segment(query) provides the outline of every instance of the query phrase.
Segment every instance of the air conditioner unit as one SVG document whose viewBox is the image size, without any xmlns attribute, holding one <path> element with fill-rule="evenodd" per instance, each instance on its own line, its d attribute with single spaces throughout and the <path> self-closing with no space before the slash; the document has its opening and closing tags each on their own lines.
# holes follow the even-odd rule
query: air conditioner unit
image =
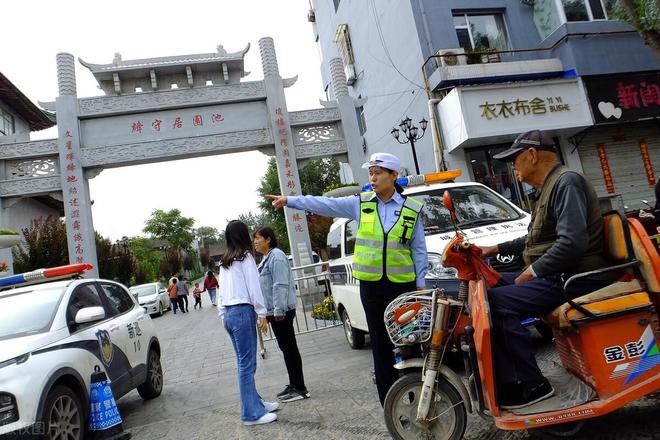
<svg viewBox="0 0 660 440">
<path fill-rule="evenodd" d="M 308 22 L 314 23 L 315 21 L 315 11 L 312 9 L 310 9 L 307 15 Z"/>
<path fill-rule="evenodd" d="M 465 52 L 464 48 L 457 48 L 453 49 L 441 49 L 436 52 L 437 57 L 435 58 L 437 67 L 449 67 L 459 65 L 466 65 L 467 63 Z"/>
<path fill-rule="evenodd" d="M 351 86 L 355 83 L 356 79 L 356 73 L 354 64 L 348 64 L 346 65 L 345 66 L 345 73 L 347 85 Z"/>
</svg>

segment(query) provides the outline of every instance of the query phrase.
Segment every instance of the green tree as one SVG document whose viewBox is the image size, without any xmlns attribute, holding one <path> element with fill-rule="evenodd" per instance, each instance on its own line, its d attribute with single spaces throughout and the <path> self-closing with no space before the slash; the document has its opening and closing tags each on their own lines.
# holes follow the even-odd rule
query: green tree
<svg viewBox="0 0 660 440">
<path fill-rule="evenodd" d="M 176 209 L 165 211 L 158 209 L 152 212 L 151 217 L 145 223 L 144 232 L 156 238 L 166 240 L 177 250 L 189 250 L 193 241 L 195 236 L 193 228 L 195 219 L 182 216 L 180 210 Z"/>
<path fill-rule="evenodd" d="M 203 226 L 195 229 L 195 236 L 203 247 L 207 245 L 213 244 L 217 244 L 220 240 L 219 236 L 219 232 L 216 228 L 207 226 Z"/>
<path fill-rule="evenodd" d="M 283 210 L 274 211 L 271 204 L 265 196 L 269 194 L 281 194 L 277 171 L 276 158 L 270 158 L 266 172 L 262 179 L 258 191 L 262 197 L 259 206 L 263 215 L 264 224 L 269 224 L 280 239 L 279 242 L 283 250 L 288 253 L 290 251 L 286 226 Z M 339 162 L 332 158 L 324 158 L 312 160 L 299 170 L 302 189 L 302 194 L 319 195 L 325 192 L 326 188 L 340 186 L 339 171 Z M 327 234 L 331 223 L 331 219 L 323 219 L 319 216 L 308 215 L 308 225 L 310 229 L 310 238 L 313 249 L 319 251 L 325 249 Z"/>
<path fill-rule="evenodd" d="M 131 284 L 132 279 L 136 269 L 136 264 L 132 254 L 128 246 L 118 245 L 113 244 L 108 238 L 105 238 L 96 232 L 95 237 L 99 275 L 100 278 L 115 280 L 127 286 Z"/>
<path fill-rule="evenodd" d="M 238 216 L 238 220 L 246 224 L 251 235 L 260 227 L 266 225 L 266 217 L 261 213 L 256 214 L 253 212 L 249 212 L 247 213 L 243 213 Z"/>
<path fill-rule="evenodd" d="M 136 262 L 136 283 L 154 282 L 158 279 L 160 274 L 159 270 L 160 264 L 164 257 L 163 253 L 154 247 L 153 240 L 145 237 L 131 237 L 128 242 L 128 246 Z M 138 276 L 140 277 L 141 281 L 138 281 Z"/>
<path fill-rule="evenodd" d="M 655 53 L 657 58 L 660 58 L 660 0 L 619 0 L 614 3 L 613 10 L 609 11 L 610 15 L 627 22 L 634 26 L 643 39 L 652 49 Z"/>
<path fill-rule="evenodd" d="M 64 222 L 56 216 L 51 215 L 45 218 L 41 217 L 32 220 L 29 227 L 22 230 L 22 234 L 25 240 L 25 244 L 21 244 L 12 248 L 14 263 L 14 269 L 15 273 L 22 273 L 37 269 L 65 265 L 69 263 L 68 253 L 66 228 Z"/>
</svg>

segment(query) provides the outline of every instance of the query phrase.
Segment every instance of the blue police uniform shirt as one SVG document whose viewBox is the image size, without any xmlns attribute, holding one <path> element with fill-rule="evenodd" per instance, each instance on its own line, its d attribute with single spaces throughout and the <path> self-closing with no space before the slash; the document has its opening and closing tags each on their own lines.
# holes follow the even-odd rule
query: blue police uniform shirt
<svg viewBox="0 0 660 440">
<path fill-rule="evenodd" d="M 308 211 L 325 216 L 347 218 L 353 219 L 359 222 L 360 214 L 360 196 L 352 196 L 334 198 L 319 196 L 288 196 L 286 205 L 290 208 Z M 410 243 L 415 270 L 417 287 L 424 287 L 427 270 L 427 251 L 422 222 L 420 217 L 414 227 Z M 393 195 L 388 201 L 384 202 L 374 194 L 377 202 L 379 216 L 385 232 L 389 232 L 396 222 L 400 214 L 405 199 L 402 195 L 395 191 Z"/>
</svg>

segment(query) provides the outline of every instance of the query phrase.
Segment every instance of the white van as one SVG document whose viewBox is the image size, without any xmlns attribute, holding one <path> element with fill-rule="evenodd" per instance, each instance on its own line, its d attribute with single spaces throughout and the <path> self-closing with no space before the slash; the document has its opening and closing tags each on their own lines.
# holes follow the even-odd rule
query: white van
<svg viewBox="0 0 660 440">
<path fill-rule="evenodd" d="M 436 183 L 405 188 L 404 194 L 412 196 L 425 203 L 421 218 L 424 225 L 428 255 L 428 272 L 426 280 L 427 287 L 443 287 L 448 294 L 458 292 L 458 282 L 455 269 L 442 267 L 441 262 L 441 254 L 446 244 L 454 236 L 454 230 L 449 213 L 442 204 L 442 196 L 445 190 L 449 191 L 455 206 L 460 228 L 471 242 L 483 246 L 497 244 L 526 235 L 531 216 L 500 195 L 482 184 L 471 182 L 459 183 Z M 355 349 L 363 348 L 367 326 L 365 314 L 361 303 L 359 291 L 359 281 L 353 277 L 351 265 L 358 225 L 355 220 L 343 219 L 336 219 L 330 229 L 327 240 L 327 247 L 330 259 L 330 277 L 333 297 L 338 315 L 342 320 L 347 340 L 350 346 Z M 518 257 L 499 255 L 489 263 L 498 271 L 503 271 L 520 269 L 522 265 Z"/>
</svg>

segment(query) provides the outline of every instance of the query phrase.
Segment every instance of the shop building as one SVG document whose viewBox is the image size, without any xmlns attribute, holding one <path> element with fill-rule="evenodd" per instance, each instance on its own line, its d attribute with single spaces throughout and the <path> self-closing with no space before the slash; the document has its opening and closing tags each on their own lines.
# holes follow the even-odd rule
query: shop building
<svg viewBox="0 0 660 440">
<path fill-rule="evenodd" d="M 427 0 L 393 1 L 313 0 L 309 18 L 321 53 L 323 82 L 330 84 L 327 60 L 340 55 L 349 74 L 349 92 L 366 103 L 357 112 L 365 126 L 363 152 L 367 155 L 377 150 L 398 154 L 407 170 L 414 170 L 410 151 L 385 135 L 407 115 L 415 122 L 424 116 L 431 121 L 425 137 L 416 144 L 422 173 L 444 167 L 463 169 L 462 179 L 481 181 L 523 207 L 528 206 L 530 188 L 518 183 L 510 167 L 491 158 L 524 131 L 538 129 L 549 131 L 559 145 L 561 160 L 569 167 L 585 173 L 607 206 L 639 208 L 643 197 L 654 202 L 653 187 L 660 171 L 660 107 L 658 97 L 660 61 L 632 26 L 612 18 L 613 0 L 453 0 L 442 2 Z M 415 84 L 424 86 L 424 94 L 418 101 L 403 99 L 397 93 L 404 89 L 415 89 Z"/>
</svg>

